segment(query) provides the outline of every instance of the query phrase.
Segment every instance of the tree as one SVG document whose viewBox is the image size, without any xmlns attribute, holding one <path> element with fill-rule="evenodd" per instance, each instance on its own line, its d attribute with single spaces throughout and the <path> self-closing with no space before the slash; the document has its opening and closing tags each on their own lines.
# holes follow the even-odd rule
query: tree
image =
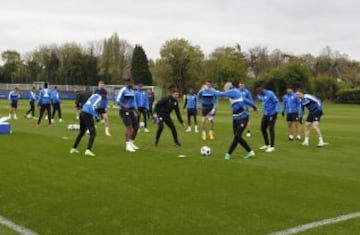
<svg viewBox="0 0 360 235">
<path fill-rule="evenodd" d="M 244 79 L 245 75 L 245 67 L 243 57 L 241 53 L 237 48 L 233 47 L 217 47 L 211 54 L 209 58 L 206 62 L 205 69 L 205 79 L 213 82 L 217 87 L 221 87 L 225 82 L 230 81 L 234 83 L 234 84 L 239 82 L 239 80 Z"/>
<path fill-rule="evenodd" d="M 102 78 L 105 82 L 108 82 L 116 84 L 122 83 L 123 78 L 130 75 L 130 66 L 131 58 L 133 50 L 132 46 L 125 40 L 120 40 L 117 34 L 115 32 L 109 39 L 105 39 L 103 43 L 103 51 L 101 56 L 99 60 L 99 73 Z"/>
<path fill-rule="evenodd" d="M 3 52 L 2 52 L 1 56 L 4 63 L 2 71 L 3 80 L 8 83 L 16 83 L 16 73 L 21 63 L 21 57 L 19 53 L 16 51 L 8 50 Z"/>
<path fill-rule="evenodd" d="M 140 45 L 136 45 L 133 52 L 131 63 L 131 75 L 135 82 L 144 84 L 145 85 L 152 85 L 152 75 L 149 69 L 149 63 L 146 55 L 144 50 L 143 49 Z"/>
<path fill-rule="evenodd" d="M 164 67 L 155 69 L 162 72 L 159 74 L 162 87 L 171 86 L 175 86 L 179 88 L 181 93 L 189 86 L 193 86 L 201 75 L 201 66 L 204 56 L 203 52 L 200 50 L 199 46 L 194 46 L 190 44 L 190 42 L 184 39 L 171 39 L 173 40 L 166 41 L 161 48 L 160 52 L 161 58 L 155 65 Z"/>
<path fill-rule="evenodd" d="M 251 48 L 245 57 L 246 61 L 248 67 L 250 72 L 255 75 L 255 78 L 259 77 L 262 74 L 269 71 L 271 66 L 269 57 L 268 50 L 266 47 L 256 46 L 258 47 Z"/>
</svg>

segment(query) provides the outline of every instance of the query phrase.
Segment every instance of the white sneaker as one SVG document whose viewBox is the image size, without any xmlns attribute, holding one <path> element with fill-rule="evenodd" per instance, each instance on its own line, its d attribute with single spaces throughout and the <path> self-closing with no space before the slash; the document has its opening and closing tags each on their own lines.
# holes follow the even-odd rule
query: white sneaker
<svg viewBox="0 0 360 235">
<path fill-rule="evenodd" d="M 60 118 L 59 121 L 61 123 L 64 121 Z"/>
<path fill-rule="evenodd" d="M 199 132 L 198 129 L 195 129 L 195 133 L 198 133 Z"/>
<path fill-rule="evenodd" d="M 135 152 L 137 151 L 130 146 L 132 145 L 127 145 L 126 147 L 126 151 L 131 152 Z"/>
<path fill-rule="evenodd" d="M 309 146 L 309 142 L 305 141 L 301 144 L 304 146 Z"/>
<path fill-rule="evenodd" d="M 55 123 L 55 120 L 53 119 L 51 119 L 51 123 Z"/>
<path fill-rule="evenodd" d="M 188 127 L 185 132 L 191 132 L 191 129 L 192 128 Z"/>
<path fill-rule="evenodd" d="M 268 145 L 264 145 L 258 148 L 261 150 L 265 150 L 271 147 Z"/>
<path fill-rule="evenodd" d="M 130 144 L 130 146 L 135 150 L 141 149 L 140 148 L 136 146 L 132 141 Z"/>
<path fill-rule="evenodd" d="M 319 142 L 317 146 L 318 147 L 322 147 L 328 145 L 328 143 L 324 142 Z"/>
<path fill-rule="evenodd" d="M 110 137 L 111 136 L 112 136 L 110 132 L 106 131 L 108 132 L 105 132 L 105 135 Z"/>
<path fill-rule="evenodd" d="M 148 128 L 146 128 L 145 127 L 144 132 L 149 133 L 150 132 Z"/>
<path fill-rule="evenodd" d="M 18 119 L 16 115 L 14 115 L 14 119 L 17 120 Z"/>
<path fill-rule="evenodd" d="M 247 132 L 246 135 L 246 137 L 251 137 L 251 133 L 249 132 Z"/>
<path fill-rule="evenodd" d="M 274 152 L 275 150 L 275 148 L 274 147 L 270 147 L 266 149 L 265 152 Z"/>
</svg>

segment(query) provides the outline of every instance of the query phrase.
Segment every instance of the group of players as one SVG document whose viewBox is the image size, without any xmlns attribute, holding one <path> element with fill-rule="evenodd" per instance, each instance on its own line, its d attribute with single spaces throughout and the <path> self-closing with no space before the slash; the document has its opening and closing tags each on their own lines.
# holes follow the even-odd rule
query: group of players
<svg viewBox="0 0 360 235">
<path fill-rule="evenodd" d="M 180 97 L 179 89 L 174 88 L 169 96 L 163 98 L 156 102 L 153 112 L 154 95 L 143 89 L 140 83 L 135 90 L 134 80 L 129 78 L 125 81 L 127 85 L 121 89 L 116 97 L 115 102 L 119 107 L 119 114 L 125 126 L 125 151 L 134 152 L 140 148 L 134 144 L 139 130 L 140 117 L 143 116 L 144 122 L 144 131 L 149 133 L 147 119 L 151 118 L 158 126 L 154 143 L 157 147 L 164 128 L 164 123 L 170 128 L 175 145 L 181 146 L 175 125 L 171 117 L 171 113 L 174 109 L 178 120 L 187 132 L 191 132 L 191 121 L 194 120 L 194 132 L 199 132 L 197 117 L 198 110 L 201 110 L 201 140 L 214 139 L 215 116 L 219 101 L 219 97 L 227 97 L 230 101 L 232 112 L 234 138 L 224 158 L 231 159 L 231 155 L 239 143 L 246 151 L 245 159 L 255 156 L 254 152 L 242 136 L 243 132 L 247 129 L 246 137 L 251 137 L 249 117 L 250 109 L 257 113 L 258 109 L 254 103 L 251 92 L 246 88 L 244 82 L 240 82 L 236 88 L 230 81 L 224 85 L 223 91 L 213 89 L 210 80 L 206 82 L 197 94 L 192 87 L 184 97 L 185 102 L 183 108 L 187 110 L 187 125 L 183 122 L 178 101 Z M 305 137 L 301 145 L 308 146 L 311 127 L 315 130 L 319 140 L 317 147 L 322 147 L 328 144 L 323 139 L 319 124 L 322 114 L 322 102 L 316 97 L 310 94 L 305 94 L 300 90 L 294 91 L 292 87 L 288 87 L 282 99 L 282 106 L 281 115 L 286 117 L 288 125 L 288 140 L 301 140 L 301 128 L 305 106 L 309 111 L 304 128 Z M 90 156 L 96 155 L 91 151 L 96 134 L 94 119 L 98 121 L 102 118 L 105 125 L 105 135 L 111 136 L 109 129 L 109 118 L 107 114 L 108 99 L 103 80 L 99 81 L 97 89 L 92 93 L 85 95 L 78 95 L 75 103 L 78 110 L 77 118 L 80 122 L 80 131 L 70 152 L 71 154 L 78 153 L 77 147 L 85 133 L 89 132 L 89 140 L 85 155 Z M 273 91 L 266 89 L 261 85 L 257 85 L 255 89 L 258 99 L 262 104 L 263 114 L 261 122 L 261 131 L 265 144 L 258 149 L 268 152 L 275 152 L 275 127 L 277 116 L 280 111 L 280 102 Z M 61 123 L 61 100 L 56 86 L 50 90 L 46 82 L 37 97 L 35 86 L 30 92 L 29 104 L 30 108 L 24 116 L 28 118 L 35 116 L 35 107 L 36 101 L 40 111 L 36 126 L 38 128 L 45 111 L 50 127 L 57 111 Z M 17 119 L 16 110 L 20 95 L 17 87 L 9 93 L 10 110 L 9 118 Z M 207 134 L 206 127 L 207 119 L 210 125 Z M 54 110 L 51 112 L 51 105 Z"/>
<path fill-rule="evenodd" d="M 32 87 L 29 96 L 29 104 L 30 108 L 24 115 L 25 118 L 35 118 L 35 109 L 36 103 L 39 110 L 39 117 L 35 127 L 39 127 L 42 118 L 46 110 L 47 114 L 46 119 L 48 119 L 49 127 L 54 121 L 55 116 L 57 112 L 59 118 L 59 122 L 62 122 L 61 101 L 59 93 L 56 86 L 51 90 L 49 88 L 47 83 L 45 83 L 43 88 L 42 88 L 37 96 L 36 87 Z M 10 110 L 8 118 L 18 119 L 16 112 L 18 107 L 18 102 L 21 97 L 18 87 L 16 87 L 9 92 L 8 98 L 10 105 Z"/>
<path fill-rule="evenodd" d="M 247 137 L 251 136 L 249 117 L 249 106 L 256 113 L 258 109 L 254 103 L 251 93 L 245 86 L 244 82 L 240 82 L 237 88 L 231 83 L 227 81 L 222 92 L 211 87 L 211 82 L 207 81 L 197 93 L 191 88 L 185 98 L 185 102 L 183 108 L 187 110 L 187 128 L 181 116 L 179 105 L 180 94 L 178 89 L 173 88 L 170 95 L 159 100 L 155 105 L 152 117 L 153 121 L 158 124 L 154 145 L 158 146 L 165 123 L 170 129 L 174 140 L 175 146 L 181 146 L 175 125 L 170 115 L 174 109 L 178 120 L 188 133 L 191 131 L 191 120 L 193 117 L 194 123 L 194 131 L 199 132 L 197 124 L 197 110 L 201 109 L 201 139 L 206 140 L 208 136 L 210 141 L 214 139 L 214 121 L 219 97 L 228 97 L 231 105 L 233 124 L 233 140 L 224 158 L 228 161 L 239 143 L 246 151 L 245 159 L 255 156 L 255 152 L 251 148 L 242 136 L 244 131 L 247 129 Z M 322 102 L 316 97 L 310 94 L 305 94 L 300 90 L 295 91 L 289 86 L 286 93 L 283 97 L 283 103 L 281 115 L 286 117 L 288 124 L 288 136 L 289 140 L 301 140 L 301 126 L 304 114 L 305 106 L 309 111 L 305 126 L 305 136 L 302 145 L 309 146 L 310 129 L 314 128 L 319 140 L 317 147 L 322 147 L 328 144 L 323 139 L 319 124 L 322 113 Z M 119 114 L 126 128 L 125 135 L 125 150 L 129 152 L 135 152 L 140 148 L 134 143 L 139 131 L 139 120 L 141 114 L 145 115 L 149 113 L 150 108 L 148 103 L 139 100 L 139 92 L 135 90 L 134 81 L 130 78 L 126 80 L 126 86 L 120 90 L 115 100 L 116 103 L 119 107 Z M 273 91 L 266 89 L 261 85 L 257 85 L 255 88 L 258 100 L 262 103 L 263 114 L 261 122 L 261 130 L 264 140 L 264 145 L 258 148 L 267 152 L 271 152 L 275 151 L 275 125 L 278 113 L 280 112 L 280 102 Z M 87 130 L 89 130 L 90 134 L 88 145 L 84 155 L 92 156 L 96 156 L 91 150 L 96 134 L 94 120 L 99 114 L 96 110 L 102 101 L 106 100 L 107 94 L 104 88 L 101 87 L 83 104 L 80 115 L 80 131 L 70 152 L 71 154 L 78 153 L 77 146 Z M 206 121 L 208 120 L 210 124 L 208 135 L 206 131 Z M 294 128 L 296 133 L 294 136 Z"/>
</svg>

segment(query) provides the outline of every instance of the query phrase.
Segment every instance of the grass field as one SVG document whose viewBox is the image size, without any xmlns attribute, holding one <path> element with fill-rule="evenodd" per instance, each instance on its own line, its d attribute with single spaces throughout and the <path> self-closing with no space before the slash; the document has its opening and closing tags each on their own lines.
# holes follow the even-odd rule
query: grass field
<svg viewBox="0 0 360 235">
<path fill-rule="evenodd" d="M 179 137 L 184 147 L 174 148 L 169 130 L 166 126 L 158 147 L 152 146 L 157 126 L 150 124 L 151 133 L 140 132 L 136 144 L 142 148 L 135 153 L 125 153 L 124 130 L 116 109 L 110 111 L 112 137 L 105 137 L 103 125 L 98 125 L 98 133 L 93 150 L 97 157 L 90 158 L 83 156 L 88 136 L 80 144 L 81 155 L 70 155 L 69 151 L 78 132 L 66 131 L 67 124 L 77 123 L 72 101 L 63 104 L 64 123 L 56 123 L 49 129 L 43 120 L 42 127 L 35 129 L 35 120 L 26 120 L 22 116 L 28 106 L 27 101 L 21 101 L 18 112 L 19 120 L 11 120 L 13 134 L 0 136 L 0 215 L 40 234 L 219 234 L 266 234 L 308 223 L 360 211 L 360 157 L 359 126 L 360 106 L 340 105 L 326 105 L 321 125 L 326 142 L 331 143 L 324 148 L 316 148 L 317 139 L 312 131 L 309 147 L 302 147 L 299 142 L 288 142 L 284 118 L 279 116 L 276 128 L 276 152 L 266 153 L 257 149 L 263 144 L 259 129 L 261 115 L 251 114 L 253 136 L 247 140 L 256 152 L 255 159 L 243 160 L 244 150 L 239 146 L 230 161 L 222 160 L 232 139 L 230 110 L 226 101 L 222 104 L 216 116 L 216 139 L 212 141 L 202 141 L 199 134 L 187 133 L 178 125 Z M 360 218 L 313 229 L 300 234 L 360 234 Z M 199 149 L 203 145 L 210 145 L 213 153 L 211 157 L 200 157 Z M 5 100 L 0 100 L 0 116 L 7 115 L 8 105 Z M 0 224 L 0 234 L 17 234 Z M 187 157 L 179 158 L 180 153 Z"/>
</svg>

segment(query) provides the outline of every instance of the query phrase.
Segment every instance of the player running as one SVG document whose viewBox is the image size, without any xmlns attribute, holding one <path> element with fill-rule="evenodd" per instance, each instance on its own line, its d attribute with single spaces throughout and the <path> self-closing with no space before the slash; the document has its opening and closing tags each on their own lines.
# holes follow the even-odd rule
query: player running
<svg viewBox="0 0 360 235">
<path fill-rule="evenodd" d="M 41 89 L 38 100 L 38 106 L 40 106 L 40 112 L 38 120 L 36 124 L 36 128 L 38 128 L 40 125 L 42 117 L 46 109 L 47 112 L 48 122 L 48 124 L 49 128 L 51 125 L 51 105 L 50 107 L 51 101 L 51 91 L 48 87 L 48 83 L 45 83 L 43 89 Z"/>
<path fill-rule="evenodd" d="M 94 117 L 96 118 L 98 115 L 96 111 L 95 112 L 96 107 L 100 104 L 101 100 L 105 98 L 107 94 L 106 90 L 105 89 L 101 89 L 96 93 L 90 96 L 90 97 L 85 103 L 82 107 L 82 112 L 81 110 L 79 118 L 80 122 L 80 131 L 71 150 L 70 149 L 70 154 L 78 154 L 79 152 L 77 148 L 82 138 L 88 130 L 89 132 L 89 139 L 87 147 L 85 151 L 85 156 L 95 156 L 95 154 L 91 151 L 96 135 L 96 131 L 94 121 Z"/>
<path fill-rule="evenodd" d="M 207 81 L 204 85 L 204 87 L 198 92 L 197 97 L 197 108 L 201 107 L 202 116 L 201 120 L 202 130 L 202 139 L 206 141 L 206 119 L 208 119 L 210 123 L 209 137 L 211 141 L 212 140 L 214 139 L 214 116 L 215 118 L 216 109 L 218 105 L 218 97 L 215 95 L 214 90 L 211 86 L 211 82 Z"/>
<path fill-rule="evenodd" d="M 283 101 L 282 114 L 283 118 L 286 112 L 286 119 L 288 126 L 288 138 L 291 142 L 292 141 L 294 140 L 293 127 L 295 124 L 296 134 L 296 140 L 301 140 L 301 126 L 299 122 L 300 99 L 297 97 L 292 87 L 288 87 L 286 90 L 286 94 L 284 95 L 282 101 Z"/>
<path fill-rule="evenodd" d="M 25 118 L 29 118 L 33 117 L 34 119 L 35 115 L 35 102 L 37 98 L 36 93 L 36 88 L 34 87 L 32 87 L 32 89 L 29 94 L 29 101 L 30 109 L 28 110 L 24 116 Z"/>
<path fill-rule="evenodd" d="M 183 109 L 187 108 L 187 122 L 188 126 L 186 130 L 186 132 L 191 132 L 191 119 L 193 116 L 194 122 L 194 130 L 197 134 L 198 133 L 197 116 L 197 107 L 196 109 L 197 101 L 197 96 L 195 93 L 193 88 L 189 88 L 189 93 L 186 95 L 184 104 Z"/>
<path fill-rule="evenodd" d="M 224 92 L 216 91 L 216 96 L 222 97 L 226 97 L 230 98 L 231 107 L 232 111 L 233 125 L 233 129 L 234 137 L 231 145 L 228 151 L 225 155 L 225 160 L 230 160 L 233 152 L 239 143 L 246 151 L 248 152 L 243 158 L 248 159 L 255 156 L 255 152 L 251 148 L 242 136 L 243 131 L 246 129 L 249 118 L 248 104 L 250 106 L 257 112 L 257 108 L 252 101 L 244 97 L 239 90 L 234 87 L 231 82 L 227 82 L 224 86 Z"/>
<path fill-rule="evenodd" d="M 304 141 L 301 145 L 308 146 L 309 144 L 309 140 L 311 126 L 314 129 L 319 139 L 319 141 L 317 147 L 322 147 L 329 144 L 323 141 L 323 137 L 319 126 L 320 119 L 323 114 L 321 100 L 316 97 L 310 94 L 305 94 L 300 90 L 299 89 L 296 93 L 297 97 L 301 100 L 301 108 L 300 123 L 302 123 L 302 119 L 304 114 L 304 110 L 306 106 L 309 111 L 309 112 L 308 116 L 306 120 L 305 129 L 305 137 Z"/>
</svg>

